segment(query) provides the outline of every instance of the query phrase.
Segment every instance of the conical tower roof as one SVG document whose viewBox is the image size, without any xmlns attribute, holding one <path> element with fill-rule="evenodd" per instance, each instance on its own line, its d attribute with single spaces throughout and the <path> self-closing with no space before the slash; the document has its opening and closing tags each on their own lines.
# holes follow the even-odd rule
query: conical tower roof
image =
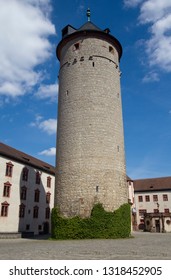
<svg viewBox="0 0 171 280">
<path fill-rule="evenodd" d="M 70 25 L 68 25 L 62 29 L 62 39 L 59 43 L 56 50 L 57 57 L 60 61 L 60 55 L 61 49 L 67 42 L 80 36 L 87 36 L 89 35 L 95 37 L 100 37 L 108 41 L 112 44 L 114 44 L 118 51 L 119 56 L 119 60 L 121 58 L 122 54 L 122 47 L 120 43 L 115 37 L 108 33 L 110 32 L 109 28 L 107 28 L 103 30 L 98 27 L 93 23 L 90 20 L 90 10 L 88 9 L 87 11 L 88 21 L 79 28 L 77 29 Z"/>
<path fill-rule="evenodd" d="M 102 31 L 101 29 L 96 26 L 96 25 L 89 21 L 87 22 L 80 27 L 77 31 L 89 30 Z"/>
</svg>

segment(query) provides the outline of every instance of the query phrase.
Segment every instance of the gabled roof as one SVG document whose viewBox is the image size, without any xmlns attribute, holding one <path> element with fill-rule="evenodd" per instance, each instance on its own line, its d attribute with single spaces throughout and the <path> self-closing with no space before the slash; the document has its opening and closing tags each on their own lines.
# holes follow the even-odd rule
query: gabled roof
<svg viewBox="0 0 171 280">
<path fill-rule="evenodd" d="M 159 178 L 154 178 L 144 179 L 134 180 L 134 188 L 135 192 L 155 191 L 171 190 L 171 177 L 161 177 Z"/>
<path fill-rule="evenodd" d="M 2 143 L 0 143 L 0 156 L 3 156 L 9 159 L 9 160 L 13 160 L 20 163 L 37 168 L 45 172 L 50 174 L 55 175 L 55 168 L 51 165 L 45 162 L 31 156 L 18 150 L 11 147 Z"/>
</svg>

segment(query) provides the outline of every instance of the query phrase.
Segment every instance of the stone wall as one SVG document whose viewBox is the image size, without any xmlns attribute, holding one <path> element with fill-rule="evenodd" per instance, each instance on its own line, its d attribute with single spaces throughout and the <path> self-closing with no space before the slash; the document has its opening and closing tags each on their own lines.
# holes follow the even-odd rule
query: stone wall
<svg viewBox="0 0 171 280">
<path fill-rule="evenodd" d="M 128 202 L 128 197 L 126 181 L 123 127 L 120 82 L 120 74 L 117 50 L 115 46 L 103 39 L 86 36 L 78 38 L 68 42 L 63 48 L 61 52 L 60 62 L 61 66 L 59 76 L 58 124 L 57 139 L 57 165 L 56 188 L 56 195 L 55 204 L 59 206 L 61 213 L 65 216 L 77 216 L 86 217 L 90 215 L 93 205 L 98 202 L 102 203 L 105 210 L 112 211 L 124 203 Z"/>
</svg>

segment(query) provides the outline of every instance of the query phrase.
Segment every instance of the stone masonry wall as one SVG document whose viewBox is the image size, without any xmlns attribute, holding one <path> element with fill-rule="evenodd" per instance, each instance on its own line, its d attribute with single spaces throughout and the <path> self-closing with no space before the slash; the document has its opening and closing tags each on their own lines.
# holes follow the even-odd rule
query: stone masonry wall
<svg viewBox="0 0 171 280">
<path fill-rule="evenodd" d="M 60 62 L 61 66 L 59 76 L 58 124 L 57 139 L 57 163 L 56 186 L 55 204 L 59 207 L 62 214 L 68 217 L 78 215 L 82 217 L 87 217 L 90 215 L 93 205 L 98 202 L 102 203 L 105 210 L 112 211 L 128 201 L 126 181 L 123 128 L 120 83 L 120 74 L 117 49 L 110 43 L 104 40 L 88 37 L 80 37 L 67 43 L 63 48 L 61 52 Z"/>
</svg>

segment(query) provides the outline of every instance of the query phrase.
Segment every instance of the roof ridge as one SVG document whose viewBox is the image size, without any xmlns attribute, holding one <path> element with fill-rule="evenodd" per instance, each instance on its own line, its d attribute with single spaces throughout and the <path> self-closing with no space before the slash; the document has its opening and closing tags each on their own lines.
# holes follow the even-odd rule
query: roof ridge
<svg viewBox="0 0 171 280">
<path fill-rule="evenodd" d="M 1 142 L 0 143 L 0 155 L 4 155 L 9 157 L 10 158 L 15 158 L 15 159 L 28 165 L 33 165 L 46 170 L 50 171 L 50 170 L 54 172 L 54 168 L 56 168 L 52 165 L 33 156 L 21 151 L 14 148 Z"/>
</svg>

